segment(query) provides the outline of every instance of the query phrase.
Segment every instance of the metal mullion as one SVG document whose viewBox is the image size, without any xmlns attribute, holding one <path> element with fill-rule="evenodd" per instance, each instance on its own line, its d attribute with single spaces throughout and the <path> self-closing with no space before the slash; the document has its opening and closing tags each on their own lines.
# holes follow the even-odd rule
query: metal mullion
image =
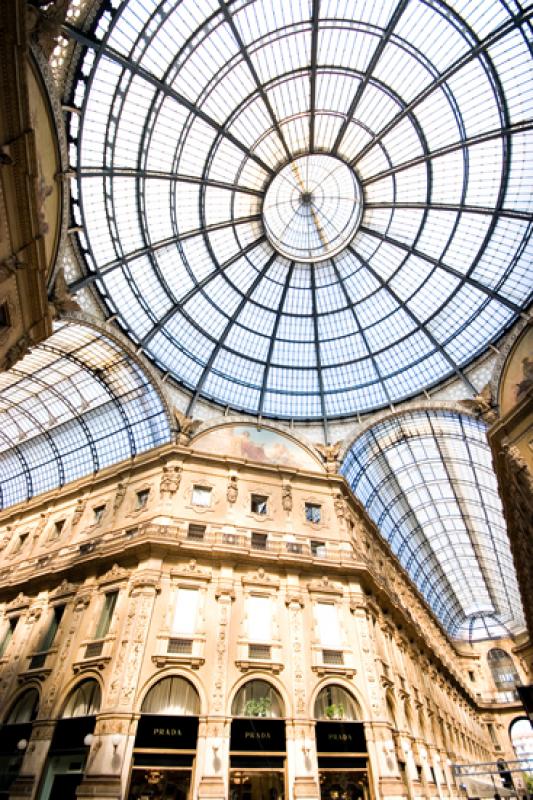
<svg viewBox="0 0 533 800">
<path fill-rule="evenodd" d="M 334 258 L 330 259 L 336 276 L 347 303 L 347 305 L 350 309 L 358 330 L 363 340 L 376 374 L 380 382 L 390 407 L 393 408 L 392 401 L 378 365 L 369 345 L 365 332 L 359 321 L 355 308 L 355 304 L 349 295 L 344 281 L 341 276 Z"/>
<path fill-rule="evenodd" d="M 372 74 L 385 48 L 388 43 L 399 20 L 409 1 L 410 0 L 399 0 L 386 28 L 384 30 L 372 55 L 364 76 L 357 89 L 353 97 L 345 116 L 345 119 L 340 128 L 332 148 L 331 153 L 335 156 L 348 127 L 365 90 L 370 81 Z"/>
<path fill-rule="evenodd" d="M 379 283 L 386 292 L 387 290 L 398 304 L 412 320 L 420 331 L 427 337 L 437 351 L 440 352 L 454 372 L 461 380 L 472 394 L 474 397 L 477 393 L 477 390 L 456 363 L 447 352 L 443 346 L 427 328 L 408 306 L 406 302 L 402 300 L 387 282 L 371 267 L 369 263 L 358 254 L 357 255 L 350 245 L 349 250 L 355 255 Z"/>
<path fill-rule="evenodd" d="M 273 176 L 275 171 L 237 138 L 230 133 L 225 126 L 221 125 L 185 97 L 157 78 L 138 64 L 134 64 L 128 59 L 112 49 L 106 44 L 97 41 L 65 22 L 61 27 L 62 32 L 74 39 L 80 44 L 101 54 L 140 77 L 159 91 L 187 109 L 192 114 L 216 131 L 219 135 L 224 137 L 244 153 L 249 158 L 257 163 L 264 171 Z"/>
<path fill-rule="evenodd" d="M 77 167 L 77 175 L 82 178 L 103 177 L 113 175 L 117 177 L 140 177 L 146 180 L 166 180 L 181 183 L 188 183 L 241 193 L 253 195 L 259 197 L 263 197 L 264 193 L 263 191 L 240 185 L 192 175 L 185 175 L 174 173 L 166 173 L 143 169 L 117 168 L 104 169 L 106 168 Z"/>
<path fill-rule="evenodd" d="M 310 81 L 310 105 L 309 150 L 310 154 L 315 153 L 316 103 L 317 62 L 319 22 L 320 10 L 320 0 L 312 0 L 312 11 L 311 22 L 312 26 L 311 39 Z"/>
<path fill-rule="evenodd" d="M 140 343 L 140 347 L 145 347 L 150 341 L 174 315 L 178 311 L 184 307 L 198 292 L 203 290 L 214 278 L 222 274 L 230 266 L 257 246 L 267 238 L 263 235 L 248 245 L 229 259 L 221 264 L 220 264 L 193 287 L 179 300 L 179 302 L 169 309 L 163 316 L 143 338 Z"/>
<path fill-rule="evenodd" d="M 315 273 L 316 267 L 315 263 L 310 263 L 310 269 L 312 308 L 316 364 L 319 386 L 321 406 L 322 419 L 325 443 L 328 444 L 329 439 L 327 414 L 324 390 L 324 386 L 320 348 L 320 343 L 318 327 L 318 321 L 316 297 L 316 277 Z"/>
<path fill-rule="evenodd" d="M 465 283 L 472 286 L 489 297 L 499 302 L 518 315 L 523 316 L 523 312 L 522 308 L 493 290 L 471 277 L 431 256 L 420 251 L 394 238 L 371 229 L 362 225 L 359 229 L 367 234 L 399 248 L 439 268 L 457 278 L 464 284 Z M 443 305 L 450 300 L 448 299 Z"/>
<path fill-rule="evenodd" d="M 192 416 L 195 405 L 202 390 L 206 380 L 213 366 L 215 360 L 230 332 L 230 331 L 245 305 L 250 299 L 257 286 L 266 274 L 277 257 L 277 253 L 274 252 L 256 276 L 231 316 L 212 350 L 208 360 L 197 383 L 195 391 L 189 402 L 186 414 L 188 417 Z"/>
<path fill-rule="evenodd" d="M 236 41 L 241 54 L 249 70 L 256 85 L 260 96 L 265 106 L 284 149 L 288 160 L 291 160 L 292 156 L 274 111 L 264 87 L 252 62 L 247 49 L 238 30 L 226 4 L 225 0 L 218 0 L 219 6 L 227 23 L 231 29 L 233 35 Z M 272 170 L 268 170 L 272 175 Z"/>
<path fill-rule="evenodd" d="M 451 65 L 435 80 L 426 87 L 376 135 L 374 139 L 362 148 L 351 161 L 350 166 L 354 165 L 365 156 L 367 152 L 389 133 L 396 125 L 401 120 L 432 93 L 463 67 L 501 39 L 506 37 L 509 32 L 533 17 L 533 9 L 529 8 L 501 25 L 476 44 L 465 54 L 459 58 Z"/>
<path fill-rule="evenodd" d="M 494 208 L 478 206 L 472 206 L 459 204 L 455 205 L 451 204 L 417 203 L 391 203 L 386 202 L 382 203 L 365 203 L 365 209 L 384 209 L 388 208 L 399 209 L 434 210 L 450 211 L 460 213 L 469 213 L 481 215 L 494 215 L 496 212 Z M 531 222 L 533 221 L 533 213 L 529 212 L 501 209 L 496 215 L 500 218 L 507 218 Z"/>
<path fill-rule="evenodd" d="M 436 149 L 428 153 L 417 156 L 388 169 L 375 174 L 375 175 L 362 181 L 362 185 L 365 187 L 375 182 L 425 162 L 471 146 L 502 138 L 502 136 L 531 131 L 533 128 L 533 121 L 521 121 L 503 128 L 495 129 L 488 132 L 475 135 Z M 367 207 L 372 207 L 372 204 L 366 204 Z"/>
<path fill-rule="evenodd" d="M 274 324 L 271 334 L 267 356 L 266 358 L 259 403 L 258 406 L 258 416 L 261 417 L 263 410 L 269 373 L 271 366 L 272 355 L 282 314 L 282 311 L 293 274 L 295 263 L 293 260 L 289 267 L 276 313 Z"/>
<path fill-rule="evenodd" d="M 226 221 L 184 232 L 128 253 L 124 257 L 100 266 L 97 272 L 83 277 L 72 282 L 68 287 L 74 292 L 102 278 L 119 267 L 126 266 L 129 262 L 174 244 L 202 235 L 244 223 L 261 220 L 261 214 L 257 214 L 246 217 Z M 249 245 L 239 253 L 247 252 L 251 245 Z M 264 236 L 255 241 L 254 245 L 261 240 Z"/>
<path fill-rule="evenodd" d="M 18 444 L 11 442 L 0 428 L 0 437 L 9 445 L 8 450 L 13 450 L 20 465 L 26 485 L 26 499 L 28 500 L 34 496 L 32 475 L 31 474 L 31 469 L 24 456 Z M 2 504 L 2 508 L 8 507 Z"/>
</svg>

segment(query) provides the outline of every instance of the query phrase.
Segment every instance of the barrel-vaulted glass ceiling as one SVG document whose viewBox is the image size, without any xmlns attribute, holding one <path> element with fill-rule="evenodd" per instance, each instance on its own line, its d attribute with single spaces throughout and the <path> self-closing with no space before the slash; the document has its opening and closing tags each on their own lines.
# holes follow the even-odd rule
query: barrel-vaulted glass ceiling
<svg viewBox="0 0 533 800">
<path fill-rule="evenodd" d="M 192 392 L 189 414 L 200 395 L 255 414 L 296 419 L 337 417 L 388 405 L 420 392 L 454 373 L 466 380 L 465 394 L 473 390 L 461 370 L 518 317 L 531 296 L 532 146 L 531 7 L 511 0 L 206 0 L 111 0 L 89 31 L 70 31 L 83 47 L 70 101 L 82 113 L 70 115 L 71 159 L 79 178 L 73 185 L 73 214 L 85 260 L 84 274 L 73 287 L 95 284 L 110 314 L 153 361 Z M 319 156 L 339 162 L 339 171 L 325 189 L 315 167 Z M 288 183 L 285 192 L 265 194 L 284 169 Z M 361 207 L 351 219 L 346 204 L 355 194 Z"/>
<path fill-rule="evenodd" d="M 170 440 L 169 422 L 164 406 L 149 377 L 115 342 L 91 328 L 75 323 L 59 323 L 53 335 L 8 371 L 0 375 L 0 508 L 4 508 L 65 484 Z"/>
<path fill-rule="evenodd" d="M 384 420 L 362 434 L 348 452 L 341 470 L 402 565 L 448 632 L 454 637 L 473 640 L 508 635 L 523 628 L 524 622 L 515 572 L 483 423 L 467 416 L 445 411 L 411 411 Z"/>
</svg>

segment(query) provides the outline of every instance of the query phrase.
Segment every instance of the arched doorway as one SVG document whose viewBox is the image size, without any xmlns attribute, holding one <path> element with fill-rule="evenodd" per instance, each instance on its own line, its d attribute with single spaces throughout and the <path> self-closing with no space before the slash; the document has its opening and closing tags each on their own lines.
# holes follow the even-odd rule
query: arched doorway
<svg viewBox="0 0 533 800">
<path fill-rule="evenodd" d="M 262 680 L 250 680 L 240 688 L 233 699 L 230 749 L 229 800 L 282 800 L 286 795 L 285 782 L 286 741 L 285 734 L 284 705 L 280 694 L 269 682 Z"/>
<path fill-rule="evenodd" d="M 36 689 L 32 688 L 23 692 L 14 702 L 0 730 L 0 800 L 7 800 L 10 788 L 20 770 L 26 747 L 31 736 L 33 721 L 36 717 L 39 701 L 39 695 Z"/>
<path fill-rule="evenodd" d="M 524 778 L 527 782 L 530 792 L 533 788 L 533 727 L 530 721 L 527 717 L 523 717 L 512 721 L 509 731 L 510 738 L 517 758 L 522 762 Z"/>
<path fill-rule="evenodd" d="M 358 705 L 353 697 L 343 686 L 330 684 L 321 689 L 316 698 L 314 706 L 314 716 L 316 720 L 316 742 L 321 800 L 367 800 L 369 796 L 368 759 L 365 733 Z"/>
<path fill-rule="evenodd" d="M 170 676 L 162 679 L 150 688 L 143 701 L 135 741 L 128 796 L 131 800 L 190 800 L 192 796 L 193 775 L 198 733 L 198 718 L 200 711 L 200 698 L 193 684 L 181 676 Z"/>
<path fill-rule="evenodd" d="M 39 794 L 39 800 L 54 800 L 59 797 L 63 800 L 75 800 L 77 789 L 83 778 L 96 720 L 96 714 L 100 711 L 101 697 L 100 685 L 93 679 L 86 679 L 75 686 L 67 699 L 60 718 L 55 727 Z"/>
</svg>

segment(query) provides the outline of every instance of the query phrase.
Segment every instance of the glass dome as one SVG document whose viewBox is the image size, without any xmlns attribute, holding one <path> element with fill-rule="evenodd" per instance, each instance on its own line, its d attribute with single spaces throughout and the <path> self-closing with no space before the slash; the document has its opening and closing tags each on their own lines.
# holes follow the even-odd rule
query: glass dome
<svg viewBox="0 0 533 800">
<path fill-rule="evenodd" d="M 528 13 L 514 2 L 463 0 L 398 0 L 252 1 L 134 0 L 108 5 L 89 32 L 71 31 L 83 46 L 70 102 L 82 112 L 70 115 L 71 159 L 78 175 L 73 187 L 73 213 L 86 273 L 72 287 L 95 285 L 108 311 L 140 350 L 191 392 L 190 414 L 199 396 L 258 415 L 298 419 L 335 418 L 390 405 L 421 392 L 455 373 L 473 390 L 462 370 L 514 321 L 530 300 L 532 146 L 530 137 L 532 92 Z"/>
</svg>

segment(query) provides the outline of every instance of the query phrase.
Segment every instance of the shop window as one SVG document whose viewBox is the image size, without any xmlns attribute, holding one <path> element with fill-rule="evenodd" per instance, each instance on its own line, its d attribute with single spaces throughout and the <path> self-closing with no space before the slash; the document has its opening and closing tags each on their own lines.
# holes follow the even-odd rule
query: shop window
<svg viewBox="0 0 533 800">
<path fill-rule="evenodd" d="M 305 502 L 305 515 L 307 522 L 317 524 L 321 522 L 321 505 Z"/>
<path fill-rule="evenodd" d="M 200 702 L 198 694 L 193 685 L 184 678 L 173 676 L 162 679 L 149 690 L 143 701 L 141 709 L 142 713 L 184 716 L 188 715 L 197 716 L 200 712 Z"/>
<path fill-rule="evenodd" d="M 136 509 L 139 510 L 143 509 L 147 506 L 150 490 L 148 489 L 144 489 L 136 492 Z"/>
<path fill-rule="evenodd" d="M 256 494 L 252 494 L 251 499 L 251 512 L 260 515 L 267 515 L 268 511 L 268 497 L 266 496 Z"/>
<path fill-rule="evenodd" d="M 202 525 L 193 524 L 189 524 L 187 532 L 187 538 L 194 541 L 203 541 L 205 537 L 206 531 L 206 526 Z"/>
<path fill-rule="evenodd" d="M 211 500 L 212 492 L 211 488 L 195 485 L 192 492 L 192 503 L 194 506 L 203 507 L 207 508 L 211 506 Z"/>
<path fill-rule="evenodd" d="M 261 550 L 267 550 L 267 534 L 252 532 L 251 543 L 252 549 Z"/>
<path fill-rule="evenodd" d="M 98 713 L 100 708 L 101 698 L 100 688 L 96 680 L 88 679 L 79 684 L 71 693 L 65 707 L 63 714 L 63 718 L 74 718 L 94 715 Z"/>
<path fill-rule="evenodd" d="M 98 524 L 101 522 L 104 515 L 106 509 L 106 505 L 101 505 L 93 508 L 93 523 Z"/>
<path fill-rule="evenodd" d="M 275 718 L 283 716 L 283 704 L 280 695 L 271 684 L 266 681 L 260 680 L 252 680 L 241 687 L 235 696 L 232 705 L 232 715 L 236 717 L 262 717 Z"/>
<path fill-rule="evenodd" d="M 316 699 L 314 707 L 314 715 L 317 720 L 328 720 L 340 719 L 348 721 L 354 721 L 360 718 L 360 716 L 355 701 L 349 692 L 341 686 L 332 684 L 323 688 L 319 693 Z"/>
<path fill-rule="evenodd" d="M 13 617 L 8 620 L 3 633 L 2 637 L 0 641 L 0 658 L 3 657 L 7 650 L 12 638 L 18 622 L 18 617 Z"/>
<path fill-rule="evenodd" d="M 31 722 L 36 718 L 39 701 L 39 695 L 37 689 L 30 689 L 21 694 L 12 707 L 5 721 L 5 725 L 21 724 Z"/>
</svg>

